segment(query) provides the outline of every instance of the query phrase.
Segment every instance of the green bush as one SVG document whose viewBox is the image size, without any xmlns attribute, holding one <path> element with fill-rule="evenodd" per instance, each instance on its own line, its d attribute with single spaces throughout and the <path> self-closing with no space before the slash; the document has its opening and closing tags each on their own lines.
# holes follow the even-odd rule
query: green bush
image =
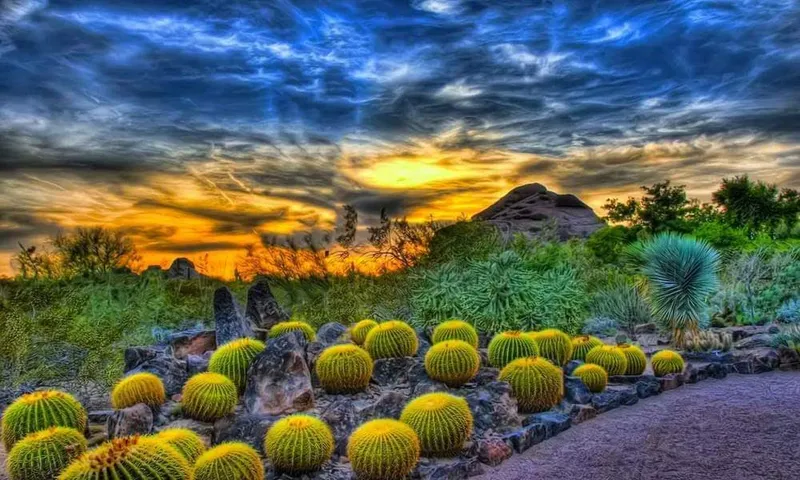
<svg viewBox="0 0 800 480">
<path fill-rule="evenodd" d="M 607 318 L 612 320 L 629 335 L 633 336 L 635 326 L 641 324 L 652 322 L 651 309 L 637 286 L 620 282 L 605 290 L 598 292 L 595 296 L 590 308 L 594 317 Z"/>
</svg>

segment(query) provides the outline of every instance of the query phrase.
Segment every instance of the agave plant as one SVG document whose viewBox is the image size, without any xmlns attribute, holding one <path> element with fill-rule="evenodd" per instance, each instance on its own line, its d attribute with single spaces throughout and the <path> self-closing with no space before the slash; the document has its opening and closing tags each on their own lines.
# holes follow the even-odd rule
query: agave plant
<svg viewBox="0 0 800 480">
<path fill-rule="evenodd" d="M 651 310 L 639 286 L 622 282 L 618 282 L 609 289 L 601 291 L 596 295 L 592 304 L 591 310 L 595 317 L 612 319 L 629 334 L 635 340 L 634 327 L 639 324 L 649 323 L 652 319 Z"/>
<path fill-rule="evenodd" d="M 665 233 L 656 236 L 649 240 L 634 245 L 630 252 L 639 265 L 642 273 L 647 279 L 649 286 L 649 294 L 654 317 L 673 332 L 673 339 L 677 346 L 682 345 L 685 332 L 695 332 L 698 328 L 699 322 L 705 311 L 705 300 L 715 289 L 718 283 L 717 272 L 719 265 L 719 253 L 704 241 L 672 233 Z"/>
</svg>

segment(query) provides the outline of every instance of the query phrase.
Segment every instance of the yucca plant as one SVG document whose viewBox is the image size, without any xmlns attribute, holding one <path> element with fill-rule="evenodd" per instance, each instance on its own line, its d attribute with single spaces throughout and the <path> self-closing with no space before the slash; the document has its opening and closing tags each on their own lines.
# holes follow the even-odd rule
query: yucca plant
<svg viewBox="0 0 800 480">
<path fill-rule="evenodd" d="M 717 273 L 719 265 L 719 253 L 704 241 L 672 233 L 662 233 L 649 240 L 635 244 L 630 251 L 632 257 L 639 265 L 642 274 L 647 278 L 649 295 L 652 306 L 654 317 L 673 332 L 673 339 L 676 345 L 682 345 L 685 333 L 697 331 L 700 319 L 705 309 L 705 299 L 712 293 L 718 284 Z"/>
</svg>

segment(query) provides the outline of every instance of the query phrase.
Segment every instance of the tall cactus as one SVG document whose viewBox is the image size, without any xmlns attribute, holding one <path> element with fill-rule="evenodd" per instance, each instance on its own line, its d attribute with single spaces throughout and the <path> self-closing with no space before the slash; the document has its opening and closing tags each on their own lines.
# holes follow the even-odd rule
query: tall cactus
<svg viewBox="0 0 800 480">
<path fill-rule="evenodd" d="M 10 480 L 51 480 L 57 477 L 62 470 L 86 451 L 87 443 L 82 433 L 74 429 L 65 427 L 52 427 L 28 435 L 14 445 L 8 455 L 6 463 L 7 470 Z"/>
<path fill-rule="evenodd" d="M 295 475 L 305 473 L 313 472 L 320 469 L 324 463 L 330 459 L 335 447 L 335 441 L 330 427 L 320 419 L 307 415 L 298 414 L 286 417 L 273 424 L 266 435 L 264 443 L 265 454 L 277 470 Z"/>
<path fill-rule="evenodd" d="M 471 434 L 473 426 L 473 416 L 465 399 L 460 397 L 444 393 L 430 393 L 419 397 L 408 403 L 401 414 L 400 421 L 407 424 L 416 432 L 420 442 L 422 452 L 427 455 L 445 457 L 458 455 Z"/>
<path fill-rule="evenodd" d="M 416 333 L 409 325 L 401 321 L 395 320 L 382 323 L 370 330 L 364 342 L 364 347 L 373 359 L 412 356 L 416 354 L 419 345 Z"/>
<path fill-rule="evenodd" d="M 508 382 L 512 388 L 512 392 L 517 401 L 519 411 L 523 413 L 535 413 L 548 410 L 559 403 L 563 395 L 563 371 L 547 359 L 536 356 L 530 356 L 512 361 L 501 371 L 498 380 Z"/>
<path fill-rule="evenodd" d="M 208 371 L 224 375 L 233 381 L 240 393 L 244 391 L 246 385 L 247 371 L 252 362 L 265 348 L 265 344 L 257 340 L 249 338 L 240 338 L 227 343 L 214 352 L 209 360 Z"/>
<path fill-rule="evenodd" d="M 208 372 L 198 374 L 189 379 L 184 386 L 182 394 L 182 403 L 183 411 L 191 418 L 202 421 L 213 422 L 234 412 L 238 399 L 236 386 L 227 376 Z"/>
<path fill-rule="evenodd" d="M 265 476 L 263 465 L 257 452 L 247 444 L 238 442 L 230 442 L 221 444 L 207 451 L 197 459 L 194 469 L 194 480 L 263 480 Z"/>
<path fill-rule="evenodd" d="M 444 383 L 450 387 L 457 388 L 471 380 L 477 373 L 480 367 L 480 357 L 476 349 L 466 342 L 459 340 L 449 340 L 436 343 L 430 348 L 425 357 L 425 369 L 430 378 Z"/>
<path fill-rule="evenodd" d="M 113 388 L 111 398 L 113 408 L 118 410 L 128 408 L 137 404 L 142 403 L 154 408 L 160 407 L 166 400 L 166 394 L 164 385 L 161 379 L 157 376 L 151 373 L 143 372 L 129 375 L 121 379 Z"/>
<path fill-rule="evenodd" d="M 469 344 L 474 348 L 478 349 L 479 340 L 477 332 L 473 326 L 461 320 L 453 319 L 440 324 L 434 329 L 431 340 L 434 344 L 445 341 L 452 340 L 460 340 Z"/>
<path fill-rule="evenodd" d="M 368 352 L 358 346 L 350 344 L 332 346 L 323 351 L 314 366 L 321 385 L 329 394 L 353 393 L 363 391 L 368 386 L 373 370 L 373 361 Z"/>
<path fill-rule="evenodd" d="M 353 432 L 348 441 L 347 452 L 353 470 L 359 480 L 400 480 L 405 479 L 419 461 L 420 447 L 418 436 L 412 428 L 405 424 L 396 420 L 388 419 L 380 419 L 366 422 Z"/>
<path fill-rule="evenodd" d="M 134 436 L 114 439 L 88 452 L 76 460 L 63 471 L 57 480 L 192 480 L 192 470 L 186 459 L 174 448 L 155 438 Z"/>
<path fill-rule="evenodd" d="M 498 368 L 502 368 L 514 360 L 525 357 L 538 355 L 539 351 L 535 341 L 529 336 L 517 331 L 509 331 L 500 333 L 494 336 L 490 342 L 488 348 L 489 363 L 494 367 Z"/>
<path fill-rule="evenodd" d="M 59 426 L 73 428 L 82 432 L 87 424 L 87 413 L 80 403 L 72 396 L 64 392 L 53 390 L 45 390 L 24 395 L 16 400 L 5 410 L 2 420 L 2 438 L 6 449 L 10 450 L 15 443 L 29 434 L 52 427 Z"/>
</svg>

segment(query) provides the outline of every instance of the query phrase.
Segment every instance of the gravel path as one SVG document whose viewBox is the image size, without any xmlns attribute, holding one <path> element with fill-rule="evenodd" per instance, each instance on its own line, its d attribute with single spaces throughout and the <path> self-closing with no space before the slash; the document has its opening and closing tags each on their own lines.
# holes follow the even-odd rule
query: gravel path
<svg viewBox="0 0 800 480">
<path fill-rule="evenodd" d="M 738 479 L 800 479 L 800 372 L 772 372 L 758 375 L 732 375 L 722 380 L 707 380 L 697 384 L 684 386 L 652 398 L 645 399 L 630 407 L 622 407 L 575 426 L 555 437 L 533 447 L 522 455 L 515 455 L 497 468 L 487 468 L 484 475 L 475 478 L 482 480 L 591 479 L 595 480 L 656 479 Z"/>
</svg>

